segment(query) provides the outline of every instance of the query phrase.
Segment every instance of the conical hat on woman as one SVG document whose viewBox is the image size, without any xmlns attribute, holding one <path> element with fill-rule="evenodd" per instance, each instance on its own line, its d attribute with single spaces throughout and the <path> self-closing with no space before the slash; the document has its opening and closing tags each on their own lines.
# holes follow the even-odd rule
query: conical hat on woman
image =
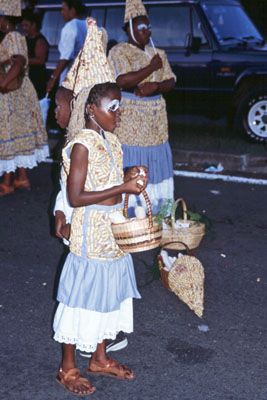
<svg viewBox="0 0 267 400">
<path fill-rule="evenodd" d="M 127 23 L 129 20 L 139 16 L 147 16 L 147 13 L 145 8 L 142 2 L 142 0 L 126 0 L 125 13 L 124 19 L 124 23 Z"/>
<path fill-rule="evenodd" d="M 9 16 L 21 17 L 21 0 L 0 0 L 0 15 Z"/>
<path fill-rule="evenodd" d="M 106 56 L 107 35 L 105 30 L 99 29 L 96 22 L 93 18 L 87 18 L 87 23 L 88 27 L 87 34 L 83 47 L 76 58 L 71 68 L 62 84 L 63 87 L 73 91 L 73 95 L 75 96 L 83 89 L 96 84 L 107 82 L 115 82 L 115 72 L 111 68 Z"/>
</svg>

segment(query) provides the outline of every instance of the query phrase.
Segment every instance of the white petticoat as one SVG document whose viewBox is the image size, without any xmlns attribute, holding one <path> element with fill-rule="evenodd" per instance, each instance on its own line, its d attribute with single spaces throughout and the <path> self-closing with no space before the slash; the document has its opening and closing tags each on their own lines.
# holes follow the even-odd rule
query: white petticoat
<svg viewBox="0 0 267 400">
<path fill-rule="evenodd" d="M 132 298 L 129 298 L 121 303 L 120 310 L 104 313 L 77 308 L 72 308 L 60 303 L 59 304 L 55 315 L 53 327 L 55 333 L 54 338 L 57 342 L 68 344 L 75 344 L 77 349 L 88 352 L 93 352 L 96 350 L 97 344 L 102 342 L 105 339 L 114 339 L 119 331 L 129 333 L 133 332 L 133 305 Z"/>
<path fill-rule="evenodd" d="M 31 155 L 18 155 L 13 158 L 14 159 L 8 160 L 0 160 L 0 176 L 4 174 L 5 173 L 15 172 L 17 168 L 24 168 L 31 169 L 35 167 L 41 162 L 45 161 L 46 158 L 49 157 L 49 147 L 48 145 L 44 145 L 42 149 L 35 149 L 33 154 Z"/>
</svg>

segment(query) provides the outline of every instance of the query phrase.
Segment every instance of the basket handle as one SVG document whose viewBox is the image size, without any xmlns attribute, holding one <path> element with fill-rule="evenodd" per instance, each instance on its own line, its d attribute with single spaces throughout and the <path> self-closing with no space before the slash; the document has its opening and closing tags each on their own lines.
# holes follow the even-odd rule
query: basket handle
<svg viewBox="0 0 267 400">
<path fill-rule="evenodd" d="M 178 205 L 181 201 L 182 206 L 183 216 L 183 220 L 187 221 L 187 209 L 186 204 L 183 198 L 179 198 L 174 202 L 171 213 L 171 224 L 173 234 L 175 231 L 175 213 Z"/>
<path fill-rule="evenodd" d="M 146 204 L 148 213 L 149 225 L 149 229 L 152 229 L 153 225 L 152 211 L 151 204 L 150 200 L 144 188 L 141 192 L 143 194 Z M 128 210 L 129 194 L 127 194 L 125 195 L 124 206 L 124 214 L 127 219 L 128 217 Z"/>
<path fill-rule="evenodd" d="M 170 244 L 177 243 L 178 243 L 182 244 L 185 248 L 187 255 L 194 256 L 192 252 L 190 250 L 187 244 L 181 241 L 169 241 L 171 242 L 167 242 L 160 246 L 159 255 L 161 251 L 165 247 Z"/>
</svg>

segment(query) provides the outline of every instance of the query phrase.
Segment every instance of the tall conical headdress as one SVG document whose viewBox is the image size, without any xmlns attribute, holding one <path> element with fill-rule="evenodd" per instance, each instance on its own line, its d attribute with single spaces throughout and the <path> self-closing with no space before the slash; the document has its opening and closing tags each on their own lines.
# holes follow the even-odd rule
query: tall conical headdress
<svg viewBox="0 0 267 400">
<path fill-rule="evenodd" d="M 63 87 L 73 91 L 73 95 L 75 96 L 83 89 L 96 84 L 107 82 L 115 82 L 115 73 L 111 68 L 106 56 L 106 50 L 107 38 L 106 31 L 98 28 L 96 21 L 92 18 L 87 18 L 88 29 L 86 38 L 82 49 L 76 58 L 72 67 L 71 68 L 62 84 Z"/>
<path fill-rule="evenodd" d="M 21 15 L 21 0 L 0 0 L 0 15 L 11 16 L 20 17 Z"/>
<path fill-rule="evenodd" d="M 127 23 L 129 20 L 134 18 L 138 16 L 147 16 L 147 13 L 145 8 L 142 2 L 142 0 L 126 0 L 125 13 L 124 19 L 124 23 Z"/>
</svg>

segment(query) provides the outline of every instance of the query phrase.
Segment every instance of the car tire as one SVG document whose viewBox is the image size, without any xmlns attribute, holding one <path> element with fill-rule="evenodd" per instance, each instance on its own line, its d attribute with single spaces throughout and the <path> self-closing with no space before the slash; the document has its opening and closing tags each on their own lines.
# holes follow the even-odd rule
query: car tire
<svg viewBox="0 0 267 400">
<path fill-rule="evenodd" d="M 267 86 L 261 86 L 263 87 L 258 87 L 252 90 L 243 97 L 240 100 L 238 104 L 235 119 L 235 124 L 237 128 L 242 134 L 246 134 L 251 138 L 258 141 L 263 141 L 267 140 Z"/>
</svg>

